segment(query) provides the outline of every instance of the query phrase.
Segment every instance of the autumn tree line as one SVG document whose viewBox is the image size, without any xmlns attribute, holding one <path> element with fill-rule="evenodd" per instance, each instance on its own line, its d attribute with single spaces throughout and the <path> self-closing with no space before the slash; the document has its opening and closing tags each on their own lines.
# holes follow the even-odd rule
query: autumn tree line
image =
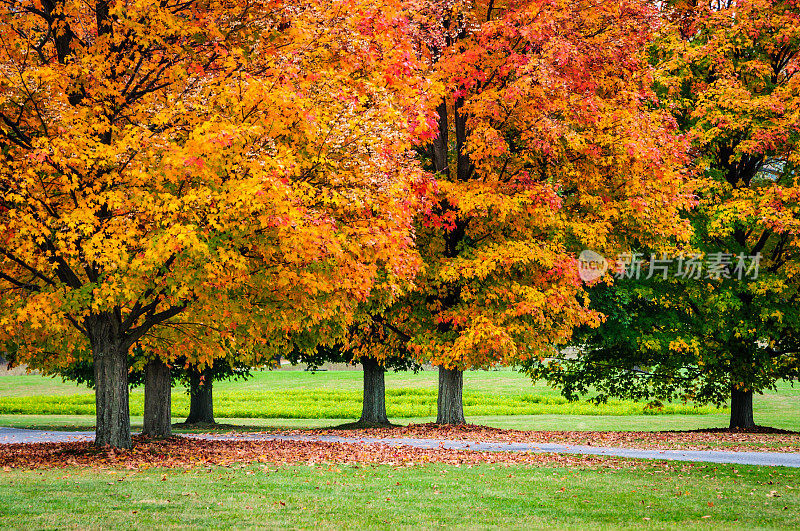
<svg viewBox="0 0 800 531">
<path fill-rule="evenodd" d="M 271 0 L 3 0 L 0 15 L 0 347 L 14 363 L 93 383 L 96 393 L 96 444 L 130 448 L 129 383 L 145 383 L 145 433 L 168 436 L 170 382 L 182 378 L 198 393 L 214 379 L 265 366 L 278 356 L 302 362 L 349 361 L 364 365 L 364 424 L 384 424 L 383 371 L 428 362 L 439 368 L 438 423 L 463 424 L 462 375 L 466 369 L 515 366 L 575 397 L 585 393 L 650 400 L 731 401 L 731 428 L 753 428 L 752 395 L 798 377 L 799 191 L 798 183 L 800 6 L 796 0 L 651 1 Z M 603 255 L 760 256 L 759 275 L 737 278 L 732 260 L 717 276 L 628 278 L 611 273 L 589 283 L 580 278 L 577 257 L 586 248 Z M 560 354 L 564 345 L 577 347 L 571 357 Z"/>
</svg>

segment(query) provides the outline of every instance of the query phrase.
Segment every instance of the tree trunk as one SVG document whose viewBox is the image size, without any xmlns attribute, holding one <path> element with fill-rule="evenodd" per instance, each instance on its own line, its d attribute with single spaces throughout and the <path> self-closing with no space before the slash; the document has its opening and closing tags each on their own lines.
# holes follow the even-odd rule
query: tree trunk
<svg viewBox="0 0 800 531">
<path fill-rule="evenodd" d="M 743 391 L 731 388 L 731 406 L 730 429 L 750 429 L 755 427 L 753 416 L 753 403 L 752 405 L 753 394 L 753 390 Z"/>
<path fill-rule="evenodd" d="M 206 370 L 202 374 L 204 377 L 201 383 L 201 373 L 193 372 L 190 377 L 190 410 L 189 415 L 185 422 L 187 424 L 215 424 L 213 409 L 213 378 L 210 371 Z"/>
<path fill-rule="evenodd" d="M 95 376 L 96 404 L 96 434 L 95 445 L 100 446 L 111 446 L 117 448 L 132 448 L 132 443 L 130 425 L 128 379 L 127 348 L 123 346 L 118 320 L 110 313 L 91 315 L 86 321 L 86 329 L 89 334 L 92 348 Z"/>
<path fill-rule="evenodd" d="M 437 403 L 437 424 L 443 424 L 452 425 L 465 424 L 465 420 L 463 410 L 463 371 L 457 370 L 451 370 L 439 367 L 439 383 Z"/>
<path fill-rule="evenodd" d="M 151 437 L 164 438 L 172 436 L 171 425 L 171 378 L 169 366 L 161 360 L 153 360 L 148 363 L 145 368 L 144 415 L 142 434 Z"/>
<path fill-rule="evenodd" d="M 363 372 L 363 403 L 361 416 L 357 424 L 367 426 L 386 426 L 390 425 L 386 412 L 385 401 L 385 384 L 384 379 L 385 369 L 373 358 L 365 358 L 362 360 Z"/>
</svg>

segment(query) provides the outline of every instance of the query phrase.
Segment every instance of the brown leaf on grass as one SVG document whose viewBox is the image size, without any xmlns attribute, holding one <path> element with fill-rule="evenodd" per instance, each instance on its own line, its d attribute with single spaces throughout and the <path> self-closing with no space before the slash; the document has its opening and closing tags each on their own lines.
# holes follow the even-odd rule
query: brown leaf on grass
<svg viewBox="0 0 800 531">
<path fill-rule="evenodd" d="M 145 469 L 153 467 L 186 468 L 215 465 L 237 467 L 252 463 L 295 464 L 308 464 L 312 466 L 335 463 L 353 465 L 389 465 L 397 467 L 415 466 L 430 463 L 442 463 L 454 465 L 493 464 L 513 464 L 582 467 L 596 467 L 617 468 L 638 466 L 636 462 L 604 457 L 554 454 L 535 454 L 519 452 L 483 452 L 441 449 L 423 449 L 406 446 L 379 444 L 313 442 L 309 441 L 212 441 L 182 438 L 164 440 L 139 439 L 132 450 L 99 449 L 86 442 L 16 444 L 0 446 L 0 467 L 33 469 L 75 466 L 102 469 Z"/>
<path fill-rule="evenodd" d="M 279 432 L 283 434 L 314 435 L 333 435 L 356 438 L 375 438 L 379 437 L 400 438 L 445 439 L 451 440 L 520 443 L 558 443 L 599 447 L 620 447 L 646 449 L 672 449 L 695 450 L 720 449 L 730 451 L 800 452 L 800 434 L 778 430 L 761 429 L 762 433 L 753 433 L 716 429 L 700 431 L 668 432 L 560 431 L 531 431 L 509 430 L 469 424 L 453 426 L 424 423 L 386 428 L 287 430 Z"/>
</svg>

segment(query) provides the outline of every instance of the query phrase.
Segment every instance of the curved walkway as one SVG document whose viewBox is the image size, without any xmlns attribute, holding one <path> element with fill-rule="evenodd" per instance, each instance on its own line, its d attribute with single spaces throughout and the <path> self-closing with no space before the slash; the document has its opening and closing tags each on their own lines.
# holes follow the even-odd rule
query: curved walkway
<svg viewBox="0 0 800 531">
<path fill-rule="evenodd" d="M 708 450 L 652 450 L 560 444 L 556 443 L 505 443 L 436 439 L 348 437 L 325 435 L 310 436 L 298 435 L 284 435 L 264 433 L 239 433 L 235 434 L 187 434 L 183 437 L 206 440 L 247 441 L 292 441 L 379 444 L 408 446 L 417 448 L 504 452 L 562 453 L 607 456 L 637 459 L 649 459 L 748 465 L 800 467 L 800 453 L 756 452 L 735 452 Z M 52 442 L 90 441 L 94 439 L 94 432 L 68 432 L 29 430 L 0 427 L 0 444 Z"/>
<path fill-rule="evenodd" d="M 0 444 L 36 443 L 51 442 L 65 442 L 88 441 L 94 440 L 95 435 L 95 431 L 68 431 L 48 431 L 0 427 Z"/>
</svg>

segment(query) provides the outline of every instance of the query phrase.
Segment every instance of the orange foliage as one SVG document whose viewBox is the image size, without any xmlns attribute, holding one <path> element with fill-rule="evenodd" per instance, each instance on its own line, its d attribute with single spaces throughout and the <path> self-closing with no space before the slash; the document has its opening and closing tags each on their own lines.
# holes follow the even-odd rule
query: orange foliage
<svg viewBox="0 0 800 531">
<path fill-rule="evenodd" d="M 202 366 L 229 352 L 256 362 L 283 346 L 287 334 L 312 328 L 321 340 L 337 334 L 377 283 L 390 298 L 416 271 L 420 262 L 412 249 L 411 224 L 419 196 L 413 190 L 424 177 L 408 151 L 416 140 L 430 134 L 427 95 L 432 88 L 406 37 L 407 21 L 399 3 L 365 0 L 292 2 L 220 0 L 184 2 L 29 0 L 0 7 L 0 235 L 0 340 L 18 347 L 18 360 L 46 368 L 66 365 L 89 350 L 94 318 L 113 323 L 115 347 L 126 351 L 136 343 L 168 361 L 181 354 Z"/>
<path fill-rule="evenodd" d="M 549 352 L 553 345 L 567 342 L 576 326 L 600 322 L 601 315 L 588 310 L 575 258 L 584 247 L 611 254 L 627 247 L 633 239 L 653 243 L 687 238 L 687 223 L 679 221 L 678 210 L 690 203 L 681 169 L 684 147 L 670 115 L 655 109 L 651 70 L 643 53 L 660 21 L 645 1 L 591 2 L 540 0 L 525 2 L 431 3 L 419 7 L 418 30 L 437 80 L 448 90 L 439 110 L 439 137 L 429 146 L 428 161 L 438 178 L 437 201 L 419 218 L 417 242 L 425 262 L 417 289 L 377 320 L 376 326 L 387 331 L 392 349 L 407 344 L 419 358 L 447 368 L 461 369 L 514 363 Z"/>
</svg>

